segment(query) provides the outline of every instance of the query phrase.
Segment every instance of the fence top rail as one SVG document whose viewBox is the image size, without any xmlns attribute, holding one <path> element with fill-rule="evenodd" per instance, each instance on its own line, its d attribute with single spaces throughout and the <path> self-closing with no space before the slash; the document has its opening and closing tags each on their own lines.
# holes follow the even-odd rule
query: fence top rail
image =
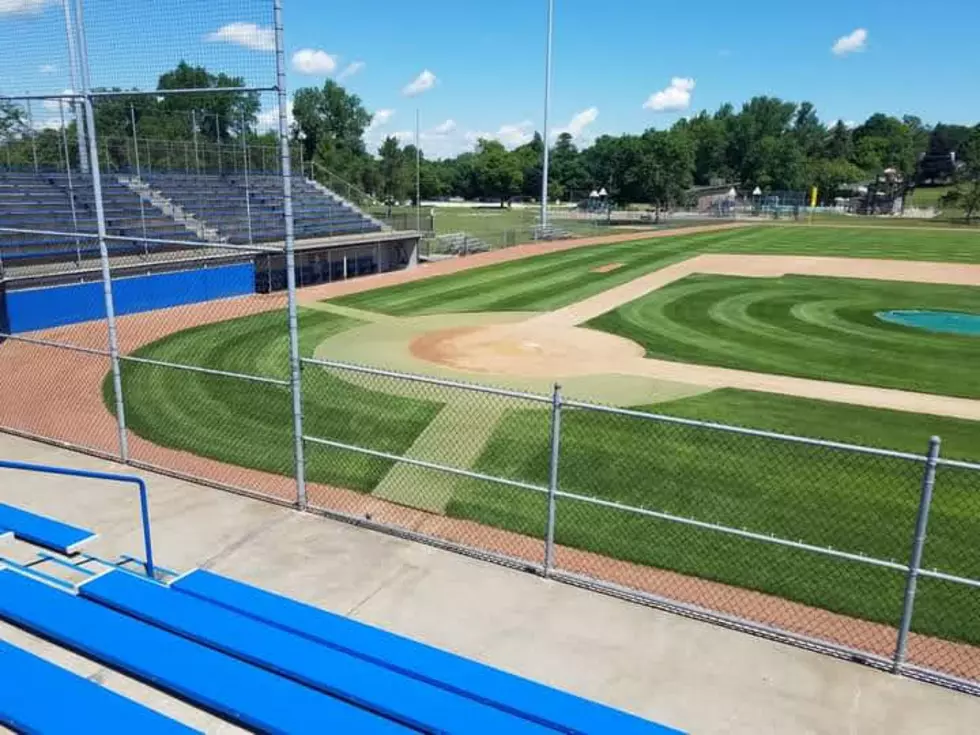
<svg viewBox="0 0 980 735">
<path fill-rule="evenodd" d="M 106 349 L 102 350 L 56 341 L 28 337 L 23 335 L 0 332 L 0 336 L 4 339 L 42 346 L 51 347 L 88 354 L 104 357 L 111 357 L 111 353 Z"/>
<path fill-rule="evenodd" d="M 303 363 L 325 367 L 402 380 L 457 389 L 486 394 L 508 397 L 540 403 L 552 404 L 553 397 L 544 395 L 498 388 L 463 382 L 369 367 L 350 363 L 313 358 L 302 358 Z"/>
<path fill-rule="evenodd" d="M 938 465 L 943 466 L 972 470 L 980 472 L 980 463 L 950 459 L 940 457 L 936 460 Z"/>
<path fill-rule="evenodd" d="M 130 242 L 185 246 L 189 249 L 198 248 L 230 250 L 249 252 L 274 253 L 282 253 L 284 248 L 259 244 L 247 245 L 240 245 L 218 241 L 213 242 L 198 240 L 181 240 L 134 236 L 106 235 L 101 236 L 103 240 L 111 241 Z M 57 230 L 28 229 L 4 227 L 0 226 L 0 233 L 41 235 L 56 237 L 89 239 L 96 240 L 101 237 L 98 233 L 81 231 L 73 232 Z"/>
<path fill-rule="evenodd" d="M 925 463 L 928 458 L 924 455 L 868 446 L 800 436 L 699 420 L 633 410 L 565 399 L 564 406 L 620 415 L 648 420 L 763 438 L 818 447 Z"/>
</svg>

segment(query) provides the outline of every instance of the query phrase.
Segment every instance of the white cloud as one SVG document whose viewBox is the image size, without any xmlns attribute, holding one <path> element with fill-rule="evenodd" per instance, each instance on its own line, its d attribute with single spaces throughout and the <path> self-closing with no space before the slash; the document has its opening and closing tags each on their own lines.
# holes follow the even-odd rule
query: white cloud
<svg viewBox="0 0 980 735">
<path fill-rule="evenodd" d="M 257 115 L 256 130 L 260 133 L 272 131 L 278 131 L 279 115 L 279 108 L 277 104 L 268 109 L 260 111 Z M 290 127 L 294 123 L 293 111 L 293 100 L 287 101 L 287 122 Z"/>
<path fill-rule="evenodd" d="M 41 12 L 45 6 L 54 4 L 57 0 L 0 0 L 0 16 L 6 15 L 25 14 L 35 14 Z"/>
<path fill-rule="evenodd" d="M 858 28 L 851 33 L 837 39 L 831 50 L 833 54 L 840 56 L 846 55 L 852 53 L 863 52 L 866 48 L 868 36 L 868 31 L 863 28 Z"/>
<path fill-rule="evenodd" d="M 410 97 L 418 95 L 427 91 L 435 86 L 438 81 L 436 75 L 426 68 L 410 83 L 403 88 L 402 94 Z"/>
<path fill-rule="evenodd" d="M 502 125 L 495 133 L 475 131 L 467 132 L 464 138 L 473 145 L 482 139 L 497 140 L 507 148 L 512 149 L 529 142 L 533 139 L 534 125 L 532 121 L 522 121 L 522 122 Z"/>
<path fill-rule="evenodd" d="M 413 131 L 396 131 L 385 137 L 395 137 L 402 145 L 410 143 L 414 145 L 415 135 Z"/>
<path fill-rule="evenodd" d="M 651 95 L 644 104 L 643 108 L 659 112 L 678 111 L 687 109 L 690 105 L 692 94 L 696 84 L 694 78 L 673 77 L 669 86 Z"/>
<path fill-rule="evenodd" d="M 326 76 L 334 72 L 337 66 L 337 59 L 323 50 L 306 48 L 296 51 L 292 57 L 292 65 L 294 70 L 301 74 L 319 76 Z"/>
<path fill-rule="evenodd" d="M 447 119 L 447 120 L 433 128 L 430 132 L 431 135 L 436 136 L 446 136 L 452 133 L 457 129 L 457 125 L 455 121 L 451 119 Z"/>
<path fill-rule="evenodd" d="M 597 118 L 599 113 L 598 108 L 594 106 L 575 114 L 566 126 L 560 127 L 552 131 L 552 136 L 557 137 L 566 132 L 576 139 L 587 137 L 587 129 Z"/>
<path fill-rule="evenodd" d="M 342 81 L 354 76 L 360 72 L 365 68 L 366 63 L 362 61 L 355 61 L 348 64 L 337 76 L 337 81 Z"/>
<path fill-rule="evenodd" d="M 378 128 L 387 124 L 395 114 L 395 109 L 380 109 L 375 111 L 369 124 L 365 131 L 365 134 L 369 134 Z"/>
<path fill-rule="evenodd" d="M 66 111 L 70 109 L 71 102 L 70 100 L 48 99 L 42 100 L 42 108 L 50 112 L 59 112 L 59 101 L 64 103 Z M 64 89 L 62 92 L 63 95 L 70 95 L 74 94 L 73 90 L 69 89 Z"/>
<path fill-rule="evenodd" d="M 44 64 L 39 67 L 39 72 L 43 74 L 49 74 L 57 72 L 57 66 L 53 64 Z"/>
<path fill-rule="evenodd" d="M 275 51 L 275 34 L 273 28 L 261 27 L 254 23 L 242 22 L 232 22 L 207 35 L 206 40 L 213 42 L 225 42 L 235 44 L 249 49 L 261 51 Z"/>
</svg>

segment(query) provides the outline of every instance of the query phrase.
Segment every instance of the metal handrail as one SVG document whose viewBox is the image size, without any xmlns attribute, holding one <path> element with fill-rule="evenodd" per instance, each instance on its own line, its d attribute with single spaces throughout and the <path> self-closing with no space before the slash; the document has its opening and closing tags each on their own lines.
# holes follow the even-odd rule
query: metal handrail
<svg viewBox="0 0 980 735">
<path fill-rule="evenodd" d="M 137 476 L 67 468 L 55 466 L 0 459 L 0 469 L 8 469 L 64 476 L 103 480 L 113 482 L 137 484 L 140 499 L 142 528 L 143 532 L 146 575 L 151 578 L 155 578 L 147 492 L 144 480 Z"/>
</svg>

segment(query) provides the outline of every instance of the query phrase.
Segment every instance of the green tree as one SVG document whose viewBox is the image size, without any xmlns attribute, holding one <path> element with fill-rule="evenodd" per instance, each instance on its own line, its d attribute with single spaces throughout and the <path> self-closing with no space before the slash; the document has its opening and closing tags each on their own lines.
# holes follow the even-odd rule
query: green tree
<svg viewBox="0 0 980 735">
<path fill-rule="evenodd" d="M 942 197 L 939 203 L 942 210 L 957 209 L 962 211 L 967 223 L 971 223 L 980 213 L 980 124 L 972 130 L 968 139 L 962 143 L 961 148 L 960 165 L 957 172 L 957 186 Z"/>
<path fill-rule="evenodd" d="M 571 135 L 567 132 L 561 134 L 551 152 L 549 176 L 549 192 L 551 197 L 558 200 L 566 200 L 573 196 L 582 196 L 589 187 L 589 180 L 582 157 L 574 143 Z"/>
<path fill-rule="evenodd" d="M 295 93 L 293 105 L 293 138 L 301 142 L 306 160 L 315 160 L 327 169 L 349 181 L 362 182 L 367 166 L 367 157 L 363 136 L 372 118 L 357 95 L 348 93 L 343 87 L 332 80 L 327 80 L 322 88 L 302 88 Z"/>
<path fill-rule="evenodd" d="M 404 201 L 409 197 L 410 183 L 409 171 L 414 171 L 414 146 L 412 165 L 409 170 L 405 153 L 395 137 L 389 136 L 383 142 L 378 151 L 379 161 L 380 187 L 380 194 L 385 201 Z"/>
<path fill-rule="evenodd" d="M 845 185 L 861 182 L 865 177 L 864 172 L 848 160 L 841 158 L 835 159 L 813 159 L 807 162 L 806 173 L 807 184 L 817 188 L 819 201 L 826 204 L 832 204 L 837 195 Z"/>
<path fill-rule="evenodd" d="M 682 202 L 687 191 L 693 185 L 695 165 L 695 151 L 693 143 L 685 133 L 677 131 L 667 131 L 647 130 L 639 140 L 639 163 L 632 174 L 636 179 L 636 189 L 642 193 L 642 200 L 654 206 L 659 219 L 660 212 Z"/>
<path fill-rule="evenodd" d="M 481 139 L 478 143 L 476 153 L 473 159 L 473 173 L 477 187 L 483 197 L 499 199 L 502 208 L 510 198 L 519 193 L 523 179 L 520 161 L 498 141 Z"/>
</svg>

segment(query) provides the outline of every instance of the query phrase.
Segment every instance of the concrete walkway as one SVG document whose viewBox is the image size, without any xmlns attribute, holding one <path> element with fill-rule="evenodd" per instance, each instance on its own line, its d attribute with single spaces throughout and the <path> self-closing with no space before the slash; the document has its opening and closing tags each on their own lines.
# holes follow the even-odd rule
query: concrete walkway
<svg viewBox="0 0 980 735">
<path fill-rule="evenodd" d="M 973 733 L 980 718 L 979 699 L 541 579 L 418 544 L 157 475 L 142 473 L 148 480 L 158 562 L 176 569 L 205 566 L 491 664 L 695 733 Z M 97 529 L 103 536 L 91 550 L 101 554 L 132 553 L 141 550 L 137 505 L 133 492 L 97 483 L 0 471 L 0 499 Z M 208 732 L 232 732 L 234 728 L 140 684 L 0 623 L 0 636 Z M 0 433 L 0 457 L 117 471 L 118 465 Z"/>
</svg>

